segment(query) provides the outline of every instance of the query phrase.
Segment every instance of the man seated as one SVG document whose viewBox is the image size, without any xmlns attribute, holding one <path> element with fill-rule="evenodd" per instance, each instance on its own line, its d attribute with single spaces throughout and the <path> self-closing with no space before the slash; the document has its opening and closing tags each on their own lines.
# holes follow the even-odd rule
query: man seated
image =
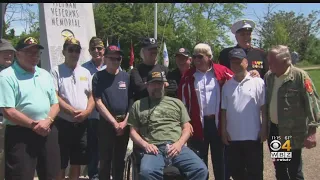
<svg viewBox="0 0 320 180">
<path fill-rule="evenodd" d="M 140 147 L 143 151 L 140 168 L 140 180 L 156 180 L 163 179 L 163 169 L 168 164 L 166 160 L 166 154 L 170 158 L 172 165 L 176 167 L 190 180 L 203 180 L 207 179 L 208 173 L 208 169 L 201 159 L 190 149 L 185 145 L 191 134 L 191 124 L 189 123 L 190 119 L 183 103 L 178 99 L 164 96 L 164 82 L 167 82 L 165 75 L 160 68 L 155 67 L 148 75 L 147 80 L 147 88 L 149 96 L 136 101 L 133 105 L 130 111 L 128 121 L 128 125 L 130 125 L 130 136 L 134 143 Z M 166 150 L 167 143 L 170 147 Z"/>
</svg>

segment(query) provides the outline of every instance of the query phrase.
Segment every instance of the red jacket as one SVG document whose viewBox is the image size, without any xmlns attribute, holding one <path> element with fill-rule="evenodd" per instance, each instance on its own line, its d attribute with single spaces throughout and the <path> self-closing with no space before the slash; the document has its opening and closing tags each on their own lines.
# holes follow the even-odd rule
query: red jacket
<svg viewBox="0 0 320 180">
<path fill-rule="evenodd" d="M 193 127 L 194 133 L 193 138 L 201 140 L 203 140 L 203 131 L 200 114 L 200 109 L 198 100 L 194 85 L 195 78 L 194 77 L 194 73 L 196 72 L 196 68 L 192 67 L 187 71 L 181 79 L 178 90 L 178 98 L 184 102 L 189 113 L 189 115 L 191 119 L 191 123 Z M 217 64 L 212 63 L 212 68 L 216 78 L 219 83 L 220 87 L 220 97 L 221 95 L 222 87 L 227 80 L 231 79 L 234 73 L 229 69 L 223 65 Z M 220 112 L 216 113 L 216 124 L 218 128 L 219 134 L 221 133 Z M 221 99 L 219 103 L 220 104 L 219 109 L 218 111 L 221 111 Z"/>
</svg>

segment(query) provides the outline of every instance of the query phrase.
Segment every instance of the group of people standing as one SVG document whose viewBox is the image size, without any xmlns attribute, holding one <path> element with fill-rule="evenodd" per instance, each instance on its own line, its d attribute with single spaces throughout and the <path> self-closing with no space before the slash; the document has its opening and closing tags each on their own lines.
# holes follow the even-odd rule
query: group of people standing
<svg viewBox="0 0 320 180">
<path fill-rule="evenodd" d="M 92 59 L 81 66 L 78 62 L 82 48 L 78 39 L 68 38 L 64 42 L 62 52 L 66 60 L 52 69 L 50 73 L 38 67 L 42 46 L 38 44 L 37 40 L 31 37 L 21 39 L 15 49 L 4 39 L 0 44 L 0 60 L 6 68 L 0 73 L 0 107 L 2 111 L 5 129 L 4 151 L 5 173 L 0 172 L 8 180 L 33 179 L 36 169 L 39 179 L 65 179 L 65 170 L 70 163 L 69 179 L 79 179 L 81 165 L 88 165 L 89 179 L 106 180 L 112 178 L 118 180 L 123 180 L 124 160 L 128 142 L 130 136 L 136 147 L 143 153 L 139 175 L 141 180 L 162 179 L 163 172 L 168 156 L 172 160 L 171 164 L 179 169 L 187 179 L 200 180 L 210 179 L 208 172 L 208 150 L 210 146 L 214 177 L 218 180 L 229 180 L 232 176 L 233 180 L 256 180 L 263 179 L 263 144 L 265 140 L 271 141 L 274 136 L 291 136 L 292 160 L 288 162 L 274 162 L 277 179 L 304 179 L 302 171 L 302 147 L 311 148 L 316 146 L 315 133 L 320 121 L 319 98 L 311 79 L 306 72 L 292 65 L 288 47 L 280 45 L 272 47 L 267 53 L 260 49 L 251 47 L 251 34 L 255 26 L 251 20 L 242 20 L 235 23 L 231 29 L 237 39 L 237 46 L 224 49 L 220 54 L 217 64 L 213 62 L 213 52 L 208 44 L 200 43 L 195 46 L 192 53 L 187 48 L 181 48 L 175 53 L 177 68 L 170 72 L 167 67 L 157 64 L 158 42 L 153 38 L 145 38 L 142 43 L 140 55 L 143 61 L 128 73 L 120 70 L 123 54 L 119 47 L 112 45 L 105 47 L 101 38 L 93 37 L 89 43 L 89 49 Z"/>
</svg>

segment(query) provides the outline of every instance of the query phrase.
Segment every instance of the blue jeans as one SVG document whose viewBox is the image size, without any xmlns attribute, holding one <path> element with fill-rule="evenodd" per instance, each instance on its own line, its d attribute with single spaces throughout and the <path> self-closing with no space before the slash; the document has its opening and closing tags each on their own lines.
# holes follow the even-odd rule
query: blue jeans
<svg viewBox="0 0 320 180">
<path fill-rule="evenodd" d="M 173 158 L 172 159 L 172 165 L 176 167 L 190 180 L 206 180 L 208 176 L 208 170 L 206 166 L 203 162 L 192 150 L 185 146 L 184 145 L 179 155 Z M 140 180 L 163 180 L 163 170 L 165 166 L 164 157 L 165 149 L 165 145 L 158 146 L 159 152 L 160 153 L 156 155 L 152 154 L 144 154 L 141 160 L 140 171 Z"/>
<path fill-rule="evenodd" d="M 99 120 L 97 119 L 90 119 L 88 120 L 87 139 L 88 137 L 87 141 L 89 157 L 88 171 L 88 175 L 90 179 L 94 177 L 98 177 L 98 164 L 99 160 L 98 143 L 98 126 Z"/>
</svg>

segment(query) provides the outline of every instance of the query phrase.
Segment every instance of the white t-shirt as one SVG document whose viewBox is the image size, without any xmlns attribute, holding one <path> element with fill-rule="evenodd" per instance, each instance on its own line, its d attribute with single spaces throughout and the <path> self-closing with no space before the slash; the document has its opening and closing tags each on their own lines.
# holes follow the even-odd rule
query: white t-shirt
<svg viewBox="0 0 320 180">
<path fill-rule="evenodd" d="M 59 96 L 67 103 L 77 110 L 84 110 L 87 108 L 88 98 L 92 90 L 92 77 L 89 71 L 85 68 L 79 65 L 73 70 L 68 67 L 64 63 L 57 66 L 50 71 L 54 79 L 54 83 L 56 91 L 58 91 Z M 73 117 L 61 110 L 58 115 L 60 117 L 70 122 L 74 122 Z"/>
<path fill-rule="evenodd" d="M 252 78 L 249 74 L 240 82 L 238 82 L 233 78 L 225 83 L 222 89 L 222 95 L 221 108 L 226 110 L 226 127 L 230 137 L 232 141 L 257 140 L 260 129 L 261 124 L 260 115 L 260 107 L 265 104 L 265 88 L 264 81 L 260 78 Z"/>
</svg>

